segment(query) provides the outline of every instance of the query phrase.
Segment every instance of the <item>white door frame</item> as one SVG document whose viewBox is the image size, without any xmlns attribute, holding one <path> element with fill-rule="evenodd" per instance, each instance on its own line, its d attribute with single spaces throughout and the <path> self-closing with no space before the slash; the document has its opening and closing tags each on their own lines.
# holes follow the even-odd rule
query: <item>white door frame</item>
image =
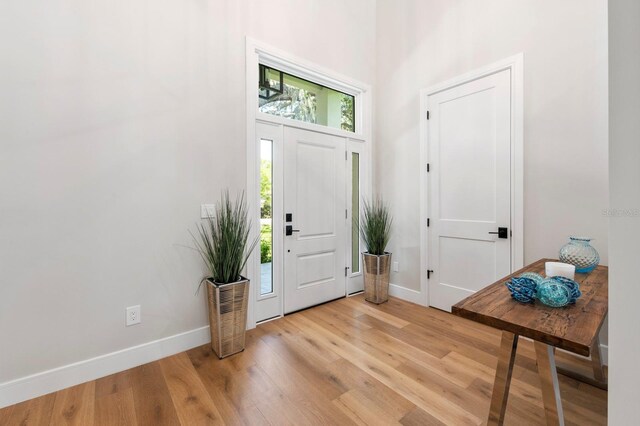
<svg viewBox="0 0 640 426">
<path fill-rule="evenodd" d="M 473 81 L 504 70 L 511 70 L 511 222 L 510 227 L 512 231 L 511 242 L 511 264 L 512 272 L 523 267 L 524 261 L 524 222 L 523 218 L 524 166 L 524 130 L 523 115 L 524 94 L 523 90 L 524 76 L 524 55 L 520 53 L 513 56 L 438 84 L 420 91 L 420 233 L 420 285 L 422 296 L 422 301 L 425 306 L 429 305 L 427 269 L 429 269 L 428 234 L 427 222 L 428 214 L 428 179 L 427 166 L 429 162 L 428 147 L 428 128 L 427 111 L 429 111 L 428 96 Z"/>
<path fill-rule="evenodd" d="M 361 190 L 362 197 L 371 193 L 372 159 L 372 121 L 371 86 L 336 73 L 251 38 L 247 36 L 246 41 L 246 121 L 247 195 L 249 216 L 252 220 L 252 234 L 249 238 L 256 238 L 259 234 L 259 220 L 257 207 L 260 201 L 259 184 L 259 152 L 257 147 L 255 126 L 257 121 L 298 128 L 348 138 L 347 152 L 361 152 L 361 173 L 362 177 Z M 259 62 L 316 83 L 354 96 L 356 108 L 355 115 L 355 133 L 316 124 L 303 122 L 263 113 L 258 110 L 258 85 L 259 79 L 258 66 Z M 259 250 L 254 250 L 247 263 L 245 276 L 256 277 L 260 270 L 260 262 Z M 255 328 L 256 324 L 255 316 L 256 288 L 252 285 L 249 302 L 247 329 Z M 361 149 L 351 148 L 355 144 L 361 144 Z M 280 314 L 283 314 L 282 302 Z M 354 278 L 352 273 L 347 278 Z"/>
</svg>

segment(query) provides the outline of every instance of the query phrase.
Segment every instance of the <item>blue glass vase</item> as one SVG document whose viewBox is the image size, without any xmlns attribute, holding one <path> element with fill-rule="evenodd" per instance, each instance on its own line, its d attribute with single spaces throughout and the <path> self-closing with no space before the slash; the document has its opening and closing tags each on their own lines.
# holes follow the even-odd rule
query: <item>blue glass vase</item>
<svg viewBox="0 0 640 426">
<path fill-rule="evenodd" d="M 599 263 L 600 257 L 597 251 L 590 244 L 591 238 L 577 237 L 570 237 L 570 241 L 560 249 L 559 258 L 561 262 L 575 265 L 577 273 L 587 273 L 592 271 Z"/>
</svg>

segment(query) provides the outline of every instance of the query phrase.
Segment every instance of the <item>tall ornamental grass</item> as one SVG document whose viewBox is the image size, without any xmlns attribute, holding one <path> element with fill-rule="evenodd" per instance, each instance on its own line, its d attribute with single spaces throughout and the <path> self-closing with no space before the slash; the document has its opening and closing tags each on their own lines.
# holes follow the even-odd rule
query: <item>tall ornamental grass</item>
<svg viewBox="0 0 640 426">
<path fill-rule="evenodd" d="M 363 202 L 363 207 L 360 232 L 364 243 L 369 253 L 373 255 L 384 255 L 386 247 L 390 239 L 391 233 L 392 218 L 390 214 L 389 207 L 380 197 L 376 197 L 375 199 L 369 202 L 365 200 Z"/>
<path fill-rule="evenodd" d="M 252 225 L 248 219 L 248 211 L 243 192 L 233 203 L 227 190 L 222 195 L 221 201 L 216 207 L 215 216 L 207 218 L 205 222 L 198 225 L 198 235 L 191 234 L 194 240 L 196 247 L 207 267 L 210 275 L 209 279 L 219 284 L 226 284 L 241 280 L 241 273 L 251 253 L 258 242 L 258 237 L 249 243 L 249 237 Z"/>
</svg>

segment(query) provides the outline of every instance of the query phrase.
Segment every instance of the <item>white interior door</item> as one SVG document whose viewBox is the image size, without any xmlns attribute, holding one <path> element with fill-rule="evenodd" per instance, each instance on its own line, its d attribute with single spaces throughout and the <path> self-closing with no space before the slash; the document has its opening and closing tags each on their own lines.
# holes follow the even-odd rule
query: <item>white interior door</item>
<svg viewBox="0 0 640 426">
<path fill-rule="evenodd" d="M 511 199 L 510 183 L 511 155 L 511 85 L 510 70 L 506 70 L 427 96 L 427 106 L 429 111 L 428 130 L 428 146 L 430 169 L 428 176 L 428 211 L 430 222 L 428 230 L 429 250 L 429 301 L 431 306 L 450 311 L 452 305 L 511 272 Z M 499 228 L 507 228 L 506 235 L 497 235 Z"/>
<path fill-rule="evenodd" d="M 346 291 L 345 266 L 346 225 L 345 174 L 345 138 L 299 129 L 284 127 L 284 202 L 285 226 L 292 226 L 293 234 L 284 236 L 284 314 L 344 296 Z"/>
</svg>

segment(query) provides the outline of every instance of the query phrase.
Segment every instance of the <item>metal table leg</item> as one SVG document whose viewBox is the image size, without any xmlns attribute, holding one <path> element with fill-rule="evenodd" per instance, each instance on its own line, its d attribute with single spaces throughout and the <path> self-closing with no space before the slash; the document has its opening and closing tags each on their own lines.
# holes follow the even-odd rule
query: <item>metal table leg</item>
<svg viewBox="0 0 640 426">
<path fill-rule="evenodd" d="M 540 379 L 546 419 L 547 419 L 547 425 L 564 425 L 564 419 L 560 391 L 555 362 L 554 348 L 542 342 L 534 341 L 538 370 L 538 374 Z"/>
<path fill-rule="evenodd" d="M 512 373 L 514 364 L 518 340 L 518 336 L 503 330 L 499 355 L 490 408 L 488 421 L 488 425 L 503 425 Z"/>
</svg>

